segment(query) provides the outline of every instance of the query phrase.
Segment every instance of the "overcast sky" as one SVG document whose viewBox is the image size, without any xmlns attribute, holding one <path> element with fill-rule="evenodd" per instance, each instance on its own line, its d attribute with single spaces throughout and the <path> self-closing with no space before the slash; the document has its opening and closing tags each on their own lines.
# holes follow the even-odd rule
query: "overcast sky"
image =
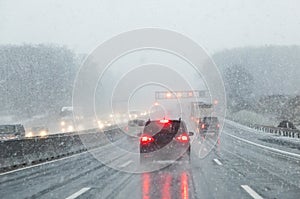
<svg viewBox="0 0 300 199">
<path fill-rule="evenodd" d="M 99 0 L 88 0 L 84 1 L 66 0 L 0 0 L 0 44 L 43 43 L 53 43 L 67 46 L 79 53 L 88 53 L 105 40 L 121 32 L 144 27 L 158 27 L 170 29 L 183 33 L 196 41 L 211 53 L 227 48 L 246 46 L 258 46 L 271 44 L 280 45 L 300 44 L 300 0 L 196 0 L 192 1 L 174 0 L 109 0 L 105 1 Z"/>
</svg>

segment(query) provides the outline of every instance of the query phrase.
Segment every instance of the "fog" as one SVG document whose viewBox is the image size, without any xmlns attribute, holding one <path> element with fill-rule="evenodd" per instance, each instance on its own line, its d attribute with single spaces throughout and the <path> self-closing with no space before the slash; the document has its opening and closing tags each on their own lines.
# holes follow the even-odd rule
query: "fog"
<svg viewBox="0 0 300 199">
<path fill-rule="evenodd" d="M 52 43 L 66 45 L 78 53 L 88 53 L 97 47 L 100 43 L 121 32 L 143 27 L 160 27 L 178 31 L 192 38 L 200 44 L 211 53 L 227 48 L 246 46 L 259 46 L 269 44 L 285 45 L 300 44 L 299 27 L 300 14 L 298 10 L 300 2 L 296 0 L 250 0 L 246 1 L 234 0 L 226 1 L 212 0 L 188 1 L 184 2 L 177 0 L 158 1 L 158 0 L 143 2 L 137 0 L 131 1 L 113 0 L 105 1 L 91 0 L 83 2 L 70 0 L 62 1 L 57 0 L 53 1 L 47 0 L 42 1 L 36 0 L 21 1 L 13 0 L 0 0 L 0 44 L 45 43 Z"/>
</svg>

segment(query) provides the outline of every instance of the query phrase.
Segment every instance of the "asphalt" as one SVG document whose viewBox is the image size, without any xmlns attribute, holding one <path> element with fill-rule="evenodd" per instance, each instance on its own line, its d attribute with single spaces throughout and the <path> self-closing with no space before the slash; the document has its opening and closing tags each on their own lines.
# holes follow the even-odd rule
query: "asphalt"
<svg viewBox="0 0 300 199">
<path fill-rule="evenodd" d="M 300 151 L 296 148 L 270 141 L 273 136 L 260 133 L 228 121 L 221 134 L 219 140 L 212 136 L 205 139 L 197 138 L 193 139 L 191 162 L 179 161 L 167 166 L 162 163 L 157 163 L 161 168 L 152 172 L 153 168 L 141 168 L 149 172 L 138 173 L 141 169 L 137 155 L 138 147 L 138 140 L 124 138 L 109 146 L 57 160 L 14 171 L 0 174 L 0 196 L 5 199 L 34 198 L 124 198 L 141 198 L 145 199 L 158 198 L 279 198 L 300 198 Z"/>
</svg>

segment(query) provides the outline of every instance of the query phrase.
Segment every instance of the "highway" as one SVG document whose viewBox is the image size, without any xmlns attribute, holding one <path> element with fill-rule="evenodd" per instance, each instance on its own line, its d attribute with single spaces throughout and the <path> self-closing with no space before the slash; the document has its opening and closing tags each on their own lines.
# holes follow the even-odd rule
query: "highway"
<svg viewBox="0 0 300 199">
<path fill-rule="evenodd" d="M 0 174 L 0 192 L 1 198 L 13 199 L 26 198 L 64 198 L 68 199 L 81 198 L 141 198 L 145 199 L 158 198 L 253 198 L 299 198 L 300 192 L 300 154 L 298 149 L 274 143 L 271 135 L 258 132 L 231 122 L 226 122 L 218 143 L 214 146 L 214 140 L 209 137 L 205 140 L 197 139 L 193 140 L 191 162 L 178 162 L 157 171 L 141 173 L 128 173 L 121 170 L 130 170 L 135 171 L 139 161 L 132 154 L 125 151 L 138 152 L 138 140 L 123 138 L 115 143 L 126 149 L 121 152 L 113 151 L 111 147 L 104 147 L 93 152 L 102 157 L 110 157 L 110 161 L 106 164 L 100 163 L 89 151 L 60 159 Z M 115 169 L 105 166 L 109 164 L 116 165 L 121 169 Z"/>
</svg>

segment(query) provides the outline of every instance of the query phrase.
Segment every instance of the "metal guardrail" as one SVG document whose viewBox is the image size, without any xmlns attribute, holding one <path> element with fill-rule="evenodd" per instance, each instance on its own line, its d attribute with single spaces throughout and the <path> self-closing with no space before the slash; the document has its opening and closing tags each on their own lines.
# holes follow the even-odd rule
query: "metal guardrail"
<svg viewBox="0 0 300 199">
<path fill-rule="evenodd" d="M 270 133 L 281 136 L 296 138 L 300 138 L 300 130 L 296 129 L 292 129 L 277 127 L 263 125 L 253 124 L 248 124 L 249 127 L 266 133 Z"/>
</svg>

